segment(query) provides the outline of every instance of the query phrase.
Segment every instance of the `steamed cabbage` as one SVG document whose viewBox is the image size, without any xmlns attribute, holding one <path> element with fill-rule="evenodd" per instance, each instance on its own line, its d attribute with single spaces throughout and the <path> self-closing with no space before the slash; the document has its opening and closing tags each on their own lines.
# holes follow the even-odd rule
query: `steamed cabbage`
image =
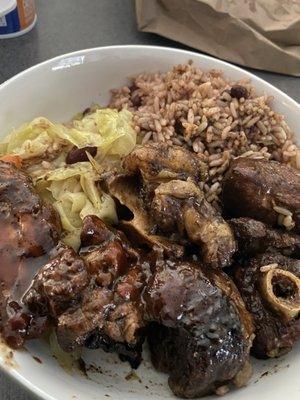
<svg viewBox="0 0 300 400">
<path fill-rule="evenodd" d="M 94 146 L 98 148 L 98 154 L 112 154 L 120 156 L 124 156 L 132 150 L 136 143 L 136 133 L 132 126 L 132 114 L 127 110 L 118 111 L 111 109 L 99 109 L 79 120 L 75 120 L 67 126 L 62 124 L 54 123 L 43 117 L 36 118 L 29 123 L 24 124 L 19 128 L 6 137 L 0 145 L 0 154 L 15 154 L 19 155 L 24 159 L 36 158 L 44 156 L 47 151 L 52 152 L 54 147 L 73 146 L 80 148 L 88 146 Z"/>
<path fill-rule="evenodd" d="M 53 204 L 60 216 L 63 229 L 63 241 L 77 250 L 80 244 L 80 236 L 83 218 L 88 215 L 95 215 L 109 223 L 117 223 L 117 216 L 113 199 L 101 190 L 98 184 L 104 165 L 120 163 L 121 157 L 126 155 L 132 150 L 136 143 L 136 133 L 132 126 L 132 114 L 126 110 L 119 111 L 111 109 L 98 109 L 78 120 L 74 120 L 67 125 L 53 123 L 44 117 L 39 117 L 15 130 L 0 143 L 0 155 L 11 154 L 19 155 L 28 164 L 26 168 L 31 177 L 38 192 L 44 200 Z M 88 146 L 97 147 L 97 154 L 94 158 L 88 154 L 89 161 L 67 165 L 65 161 L 67 152 L 75 146 L 81 148 Z M 44 165 L 43 161 L 48 161 Z"/>
</svg>

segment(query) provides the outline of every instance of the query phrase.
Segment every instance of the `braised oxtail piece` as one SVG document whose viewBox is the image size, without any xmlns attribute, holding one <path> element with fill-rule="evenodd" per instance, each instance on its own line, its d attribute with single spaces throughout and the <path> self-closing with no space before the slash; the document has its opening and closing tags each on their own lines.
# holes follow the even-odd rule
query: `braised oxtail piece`
<svg viewBox="0 0 300 400">
<path fill-rule="evenodd" d="M 265 161 L 239 157 L 231 163 L 230 167 L 223 180 L 223 190 L 222 194 L 224 206 L 228 214 L 234 217 L 249 217 L 263 222 L 273 227 L 280 226 L 289 230 L 293 230 L 298 233 L 300 232 L 300 171 L 292 167 L 276 162 Z"/>
<path fill-rule="evenodd" d="M 43 203 L 35 191 L 31 179 L 22 171 L 11 164 L 0 161 L 0 230 L 1 234 L 0 243 L 0 328 L 2 336 L 12 348 L 21 347 L 26 339 L 39 336 L 49 324 L 49 315 L 36 316 L 23 301 L 24 296 L 30 287 L 32 280 L 36 273 L 51 257 L 51 250 L 57 245 L 61 230 L 59 217 L 51 206 Z"/>
<path fill-rule="evenodd" d="M 149 248 L 157 247 L 161 248 L 167 254 L 179 258 L 183 256 L 184 252 L 183 246 L 177 243 L 171 238 L 167 238 L 157 232 L 157 224 L 151 216 L 141 194 L 143 188 L 138 179 L 134 176 L 118 175 L 109 179 L 108 182 L 109 193 L 116 198 L 121 205 L 131 212 L 132 218 L 128 220 L 123 220 L 121 215 L 120 225 L 132 242 L 142 244 L 146 244 Z"/>
<path fill-rule="evenodd" d="M 234 267 L 234 279 L 245 302 L 247 308 L 252 315 L 255 327 L 255 337 L 252 349 L 253 354 L 259 358 L 277 357 L 285 353 L 291 349 L 296 340 L 300 339 L 300 321 L 299 317 L 300 309 L 300 260 L 289 258 L 277 253 L 267 253 L 253 258 L 242 265 Z"/>
<path fill-rule="evenodd" d="M 205 200 L 204 195 L 200 188 L 190 181 L 173 180 L 166 183 L 160 184 L 154 191 L 154 197 L 150 207 L 150 211 L 155 222 L 160 229 L 166 234 L 170 234 L 177 231 L 181 237 L 186 234 L 190 240 L 192 242 L 199 246 L 199 250 L 204 263 L 212 267 L 221 268 L 230 265 L 232 261 L 232 257 L 236 250 L 236 244 L 232 230 L 228 224 L 214 207 Z"/>
<path fill-rule="evenodd" d="M 168 260 L 157 262 L 156 270 L 145 289 L 143 295 L 143 302 L 145 306 L 145 319 L 150 322 L 148 337 L 152 359 L 155 368 L 169 374 L 169 385 L 174 394 L 181 397 L 192 398 L 215 392 L 220 394 L 226 392 L 230 385 L 243 386 L 248 380 L 251 374 L 251 367 L 249 363 L 249 352 L 253 337 L 253 330 L 251 318 L 247 311 L 239 294 L 232 281 L 220 271 L 212 271 L 193 263 Z"/>
</svg>

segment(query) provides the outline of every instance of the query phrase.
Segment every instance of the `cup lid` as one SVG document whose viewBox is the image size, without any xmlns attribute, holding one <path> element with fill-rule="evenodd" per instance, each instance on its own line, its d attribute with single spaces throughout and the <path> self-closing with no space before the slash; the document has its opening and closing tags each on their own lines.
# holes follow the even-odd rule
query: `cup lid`
<svg viewBox="0 0 300 400">
<path fill-rule="evenodd" d="M 17 1 L 15 0 L 0 0 L 0 17 L 4 16 L 13 10 L 17 7 Z"/>
</svg>

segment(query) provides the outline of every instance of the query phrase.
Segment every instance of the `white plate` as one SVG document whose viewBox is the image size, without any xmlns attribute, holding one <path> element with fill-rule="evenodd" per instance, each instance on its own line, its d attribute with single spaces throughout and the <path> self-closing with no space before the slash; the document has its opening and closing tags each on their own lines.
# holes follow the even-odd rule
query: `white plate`
<svg viewBox="0 0 300 400">
<path fill-rule="evenodd" d="M 141 46 L 115 46 L 80 51 L 54 58 L 31 68 L 12 78 L 0 86 L 0 132 L 3 137 L 11 128 L 41 115 L 56 121 L 65 121 L 94 102 L 106 105 L 109 98 L 109 89 L 126 84 L 126 78 L 144 71 L 166 70 L 178 63 L 183 63 L 191 59 L 203 69 L 222 69 L 227 77 L 234 79 L 249 77 L 259 93 L 266 93 L 274 96 L 273 106 L 278 111 L 285 115 L 288 122 L 300 139 L 300 130 L 299 126 L 300 106 L 288 96 L 263 80 L 235 66 L 200 54 L 169 48 Z M 102 373 L 89 372 L 89 380 L 77 371 L 69 373 L 62 369 L 52 356 L 46 343 L 37 340 L 27 344 L 26 350 L 14 352 L 12 360 L 8 355 L 8 350 L 4 345 L 0 345 L 0 362 L 3 369 L 34 393 L 47 400 L 88 400 L 111 399 L 115 400 L 174 399 L 168 387 L 166 376 L 155 372 L 147 359 L 137 371 L 140 381 L 136 379 L 126 380 L 126 375 L 131 371 L 127 363 L 120 363 L 115 355 L 105 353 L 101 351 L 86 351 L 84 355 L 85 360 L 101 367 Z M 277 360 L 254 362 L 255 374 L 246 388 L 230 392 L 225 397 L 231 400 L 241 399 L 246 400 L 281 400 L 285 398 L 295 400 L 300 398 L 300 382 L 298 376 L 300 368 L 300 345 L 284 357 Z M 39 357 L 41 364 L 32 357 Z"/>
</svg>

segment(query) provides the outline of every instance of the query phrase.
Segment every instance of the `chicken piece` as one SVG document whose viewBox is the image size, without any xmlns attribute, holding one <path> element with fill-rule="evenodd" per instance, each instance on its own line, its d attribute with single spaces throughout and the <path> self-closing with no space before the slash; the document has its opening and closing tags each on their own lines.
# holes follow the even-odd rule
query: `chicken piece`
<svg viewBox="0 0 300 400">
<path fill-rule="evenodd" d="M 252 349 L 253 354 L 258 358 L 277 357 L 285 353 L 291 349 L 296 340 L 300 338 L 300 321 L 299 317 L 300 309 L 300 260 L 292 259 L 276 253 L 267 253 L 253 258 L 242 265 L 235 266 L 234 271 L 234 280 L 238 287 L 248 310 L 252 315 L 255 328 L 255 337 Z"/>
<path fill-rule="evenodd" d="M 231 219 L 229 222 L 239 246 L 239 251 L 242 258 L 259 253 L 263 253 L 269 250 L 276 249 L 284 255 L 290 255 L 300 258 L 300 236 L 293 233 L 282 231 L 284 230 L 274 229 L 269 227 L 262 222 L 246 217 L 240 217 L 242 218 Z"/>
<path fill-rule="evenodd" d="M 114 231 L 112 228 L 108 229 L 104 222 L 94 215 L 85 217 L 81 235 L 81 242 L 82 246 L 80 252 L 85 262 L 89 275 L 93 276 L 97 285 L 104 287 L 110 287 L 114 281 L 128 270 L 130 261 L 129 259 L 133 254 L 133 250 L 128 253 L 123 249 L 127 247 L 129 251 L 130 247 L 127 239 L 123 233 L 119 231 Z"/>
<path fill-rule="evenodd" d="M 182 147 L 160 143 L 152 143 L 141 146 L 136 146 L 132 152 L 123 160 L 123 166 L 128 174 L 133 175 L 140 173 L 144 181 L 148 183 L 153 181 L 156 182 L 163 182 L 174 179 L 186 180 L 189 178 L 196 182 L 203 181 L 207 178 L 207 167 L 205 163 L 201 161 L 197 155 Z"/>
<path fill-rule="evenodd" d="M 47 315 L 55 319 L 67 309 L 80 301 L 83 290 L 87 287 L 89 280 L 88 273 L 83 259 L 78 256 L 73 249 L 62 245 L 52 251 L 53 257 L 48 263 L 41 267 L 33 279 L 32 285 L 28 291 L 24 296 L 23 301 L 30 310 L 32 312 L 37 315 Z"/>
<path fill-rule="evenodd" d="M 231 264 L 232 257 L 236 250 L 236 245 L 233 234 L 230 227 L 217 211 L 205 200 L 203 192 L 193 182 L 187 181 L 174 180 L 160 184 L 155 190 L 155 194 L 151 206 L 151 210 L 152 216 L 158 227 L 165 233 L 171 234 L 174 230 L 178 232 L 180 236 L 183 236 L 185 231 L 192 242 L 198 245 L 203 259 L 204 263 L 213 267 L 224 267 Z"/>
<path fill-rule="evenodd" d="M 30 286 L 35 273 L 51 258 L 50 252 L 58 243 L 61 230 L 59 217 L 51 205 L 44 205 L 36 193 L 31 180 L 23 171 L 8 163 L 0 162 L 0 230 L 1 234 L 0 243 L 0 329 L 2 336 L 11 347 L 16 348 L 22 346 L 25 339 L 39 336 L 48 324 L 48 317 L 35 317 L 22 302 L 23 297 Z"/>
<path fill-rule="evenodd" d="M 145 319 L 150 322 L 148 337 L 152 359 L 155 368 L 169 374 L 169 385 L 174 394 L 181 397 L 192 398 L 201 396 L 218 391 L 219 388 L 232 383 L 239 386 L 245 385 L 251 374 L 251 368 L 249 364 L 249 352 L 253 337 L 253 330 L 251 318 L 247 311 L 239 294 L 232 281 L 220 271 L 214 271 L 208 270 L 194 263 L 174 261 L 158 261 L 154 275 L 150 280 L 143 293 L 143 302 L 145 306 Z"/>
<path fill-rule="evenodd" d="M 237 158 L 232 162 L 223 182 L 223 202 L 228 214 L 234 217 L 248 217 L 256 219 L 274 227 L 280 225 L 299 233 L 300 231 L 300 172 L 292 167 L 280 163 L 267 161 L 244 158 Z"/>
<path fill-rule="evenodd" d="M 155 221 L 153 221 L 147 210 L 141 195 L 142 188 L 140 186 L 139 182 L 135 177 L 131 177 L 124 175 L 118 175 L 109 179 L 108 184 L 109 193 L 116 198 L 119 202 L 121 204 L 129 209 L 133 215 L 132 220 L 121 220 L 120 225 L 132 241 L 136 243 L 146 244 L 151 247 L 158 247 L 163 249 L 166 253 L 175 257 L 179 257 L 183 256 L 184 250 L 182 246 L 169 239 L 156 234 L 157 227 Z"/>
<path fill-rule="evenodd" d="M 144 339 L 143 330 L 144 324 L 141 310 L 140 295 L 145 281 L 143 269 L 143 261 L 139 252 L 133 249 L 123 233 L 107 227 L 101 220 L 94 216 L 87 216 L 84 220 L 81 238 L 83 246 L 79 252 L 85 263 L 89 278 L 89 284 L 82 293 L 81 300 L 61 314 L 58 319 L 57 330 L 58 342 L 65 351 L 71 351 L 75 348 L 84 345 L 91 348 L 103 347 L 106 351 L 117 351 L 123 360 L 128 360 L 135 369 L 141 361 L 142 344 Z"/>
</svg>

